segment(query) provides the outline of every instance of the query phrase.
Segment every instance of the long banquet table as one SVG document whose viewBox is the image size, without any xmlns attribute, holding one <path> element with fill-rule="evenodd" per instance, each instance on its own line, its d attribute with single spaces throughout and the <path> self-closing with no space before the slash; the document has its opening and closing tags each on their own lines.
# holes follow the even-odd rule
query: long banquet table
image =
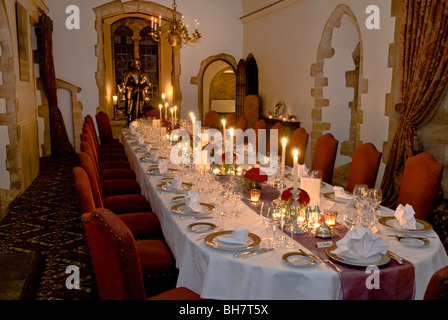
<svg viewBox="0 0 448 320">
<path fill-rule="evenodd" d="M 332 268 L 319 263 L 305 268 L 292 267 L 282 262 L 282 255 L 293 250 L 282 247 L 266 253 L 245 259 L 237 259 L 233 257 L 234 252 L 216 249 L 209 246 L 203 241 L 198 241 L 199 234 L 190 231 L 187 226 L 196 221 L 185 219 L 180 219 L 180 215 L 172 212 L 171 208 L 174 204 L 171 199 L 179 194 L 168 192 L 161 192 L 156 187 L 161 181 L 162 176 L 152 176 L 147 173 L 150 163 L 139 161 L 145 148 L 134 140 L 129 140 L 130 134 L 125 134 L 126 128 L 119 138 L 123 144 L 132 167 L 142 188 L 142 193 L 150 201 L 153 210 L 159 218 L 166 241 L 174 256 L 179 273 L 177 287 L 186 287 L 200 294 L 202 298 L 231 300 L 322 299 L 343 299 L 340 274 Z M 411 298 L 422 299 L 429 281 L 434 272 L 448 264 L 448 258 L 441 241 L 433 230 L 425 232 L 431 244 L 423 247 L 412 247 L 406 246 L 388 235 L 394 233 L 379 227 L 378 236 L 382 238 L 391 251 L 399 255 L 412 265 L 414 274 L 414 291 Z M 236 227 L 243 227 L 262 238 L 266 236 L 266 231 L 256 211 L 241 200 L 235 205 L 241 212 L 238 218 L 228 218 L 220 219 L 216 217 L 205 221 L 221 226 L 226 230 L 232 230 Z M 320 206 L 322 210 L 331 208 L 339 212 L 339 223 L 345 206 L 322 197 Z M 200 192 L 201 202 L 215 203 L 216 198 L 213 192 Z M 382 214 L 392 216 L 394 211 L 382 207 Z M 321 193 L 332 191 L 333 187 L 326 184 Z M 341 238 L 332 237 L 333 244 Z M 299 245 L 304 251 L 310 252 L 305 246 Z M 365 272 L 363 268 L 357 272 Z"/>
</svg>

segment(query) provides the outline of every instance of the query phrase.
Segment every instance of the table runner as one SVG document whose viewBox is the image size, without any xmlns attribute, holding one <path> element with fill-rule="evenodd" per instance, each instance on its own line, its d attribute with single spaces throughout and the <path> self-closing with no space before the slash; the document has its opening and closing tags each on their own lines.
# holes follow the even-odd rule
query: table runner
<svg viewBox="0 0 448 320">
<path fill-rule="evenodd" d="M 411 262 L 404 259 L 401 265 L 393 259 L 387 265 L 379 267 L 380 272 L 379 279 L 379 289 L 369 289 L 366 285 L 366 281 L 372 273 L 371 271 L 367 272 L 365 267 L 358 267 L 348 265 L 332 260 L 342 271 L 338 273 L 341 283 L 340 299 L 347 300 L 408 300 L 414 298 L 415 288 L 415 280 L 414 268 Z M 261 197 L 259 203 L 252 203 L 248 198 L 248 191 L 244 189 L 243 193 L 244 197 L 243 202 L 248 206 L 259 214 L 261 205 L 264 202 L 268 203 L 279 197 L 280 192 L 267 184 L 263 184 Z M 316 252 L 319 256 L 322 251 L 326 256 L 326 248 L 319 249 L 316 243 L 328 240 L 311 236 L 309 232 L 302 235 L 294 235 L 294 240 L 305 247 L 312 252 Z M 344 225 L 338 223 L 333 227 L 341 238 L 344 237 L 348 230 Z M 335 238 L 334 242 L 338 242 Z"/>
</svg>

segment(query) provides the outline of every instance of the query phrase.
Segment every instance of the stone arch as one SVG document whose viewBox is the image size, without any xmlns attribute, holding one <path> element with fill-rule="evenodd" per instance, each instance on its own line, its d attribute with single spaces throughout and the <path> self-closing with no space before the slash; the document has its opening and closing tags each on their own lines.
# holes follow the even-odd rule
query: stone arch
<svg viewBox="0 0 448 320">
<path fill-rule="evenodd" d="M 112 94 L 106 88 L 106 60 L 105 39 L 104 20 L 112 18 L 127 15 L 133 15 L 160 16 L 165 20 L 172 20 L 172 9 L 151 1 L 143 1 L 135 0 L 122 3 L 121 1 L 112 1 L 104 4 L 97 7 L 93 8 L 96 16 L 95 25 L 95 29 L 97 32 L 97 43 L 95 47 L 95 54 L 97 58 L 97 71 L 95 75 L 99 94 L 99 105 L 96 112 L 103 111 L 107 113 L 113 118 Z M 172 60 L 171 85 L 173 88 L 173 105 L 177 105 L 181 109 L 182 96 L 180 90 L 180 76 L 181 72 L 180 59 L 180 46 L 176 46 L 170 53 Z M 180 18 L 182 13 L 178 13 Z"/>
<path fill-rule="evenodd" d="M 203 77 L 206 70 L 214 61 L 222 60 L 232 66 L 236 73 L 237 65 L 236 61 L 233 56 L 223 53 L 217 55 L 211 56 L 201 62 L 201 65 L 197 76 L 191 78 L 190 84 L 194 84 L 198 86 L 198 107 L 199 119 L 203 119 L 204 114 L 203 113 L 203 105 L 204 107 L 202 96 L 203 98 Z"/>
<path fill-rule="evenodd" d="M 311 140 L 311 155 L 313 155 L 317 139 L 326 131 L 331 130 L 331 123 L 322 121 L 322 108 L 330 106 L 330 101 L 323 98 L 323 88 L 328 86 L 328 78 L 325 77 L 323 72 L 325 60 L 332 58 L 335 52 L 331 44 L 333 36 L 333 29 L 340 27 L 342 18 L 345 15 L 351 19 L 356 27 L 358 36 L 359 42 L 352 55 L 355 66 L 355 70 L 351 70 L 347 71 L 345 76 L 346 82 L 346 87 L 354 87 L 354 98 L 349 104 L 351 112 L 349 140 L 341 142 L 340 154 L 349 156 L 351 157 L 356 146 L 362 143 L 360 140 L 360 131 L 363 120 L 363 114 L 361 106 L 361 95 L 367 93 L 367 80 L 362 77 L 363 73 L 362 68 L 363 64 L 362 39 L 360 29 L 356 17 L 350 8 L 346 5 L 340 4 L 334 10 L 326 22 L 318 48 L 317 53 L 316 61 L 311 67 L 311 76 L 315 78 L 315 85 L 310 94 L 314 97 L 314 105 L 312 111 L 312 117 L 313 123 L 310 140 Z"/>
</svg>

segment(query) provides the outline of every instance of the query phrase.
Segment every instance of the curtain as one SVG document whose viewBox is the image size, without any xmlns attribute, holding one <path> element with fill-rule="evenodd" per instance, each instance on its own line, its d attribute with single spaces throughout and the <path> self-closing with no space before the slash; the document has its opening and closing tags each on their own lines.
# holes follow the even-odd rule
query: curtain
<svg viewBox="0 0 448 320">
<path fill-rule="evenodd" d="M 50 130 L 51 140 L 51 148 L 53 156 L 62 156 L 76 153 L 68 138 L 64 120 L 58 105 L 55 70 L 54 67 L 52 38 L 53 26 L 52 20 L 44 14 L 42 14 L 40 20 L 42 36 L 42 43 L 41 47 L 42 55 L 42 60 L 41 67 L 44 84 L 45 92 L 48 99 L 49 109 Z"/>
<path fill-rule="evenodd" d="M 400 39 L 400 82 L 401 102 L 400 111 L 401 115 L 392 144 L 381 187 L 385 196 L 382 204 L 395 208 L 404 165 L 407 158 L 414 156 L 411 145 L 415 134 L 414 129 L 418 129 L 428 122 L 437 110 L 439 100 L 447 85 L 448 77 L 448 0 L 403 0 L 401 6 Z"/>
</svg>

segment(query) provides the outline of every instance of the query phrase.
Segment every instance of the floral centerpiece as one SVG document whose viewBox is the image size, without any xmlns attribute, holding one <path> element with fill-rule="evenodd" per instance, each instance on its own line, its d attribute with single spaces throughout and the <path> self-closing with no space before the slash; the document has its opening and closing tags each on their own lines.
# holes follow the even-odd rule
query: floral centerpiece
<svg viewBox="0 0 448 320">
<path fill-rule="evenodd" d="M 233 159 L 230 155 L 226 155 L 225 151 L 222 155 L 221 159 L 222 163 L 222 173 L 225 174 L 229 174 L 231 170 L 231 166 L 232 166 L 236 163 L 237 157 L 237 156 L 234 152 L 233 155 Z"/>
<path fill-rule="evenodd" d="M 287 215 L 291 218 L 293 218 L 295 211 L 293 195 L 292 191 L 293 189 L 292 187 L 283 191 L 280 198 L 281 198 L 281 202 L 282 208 L 284 208 Z M 299 212 L 304 213 L 305 213 L 306 208 L 310 201 L 310 197 L 309 195 L 305 190 L 298 188 L 299 194 L 299 198 L 297 199 L 299 204 L 299 209 L 298 207 Z"/>
<path fill-rule="evenodd" d="M 252 202 L 257 202 L 259 199 L 261 195 L 262 183 L 267 181 L 268 177 L 266 173 L 258 168 L 254 167 L 247 171 L 244 175 L 244 177 L 241 182 L 244 184 L 246 184 L 250 194 L 250 198 Z"/>
</svg>

